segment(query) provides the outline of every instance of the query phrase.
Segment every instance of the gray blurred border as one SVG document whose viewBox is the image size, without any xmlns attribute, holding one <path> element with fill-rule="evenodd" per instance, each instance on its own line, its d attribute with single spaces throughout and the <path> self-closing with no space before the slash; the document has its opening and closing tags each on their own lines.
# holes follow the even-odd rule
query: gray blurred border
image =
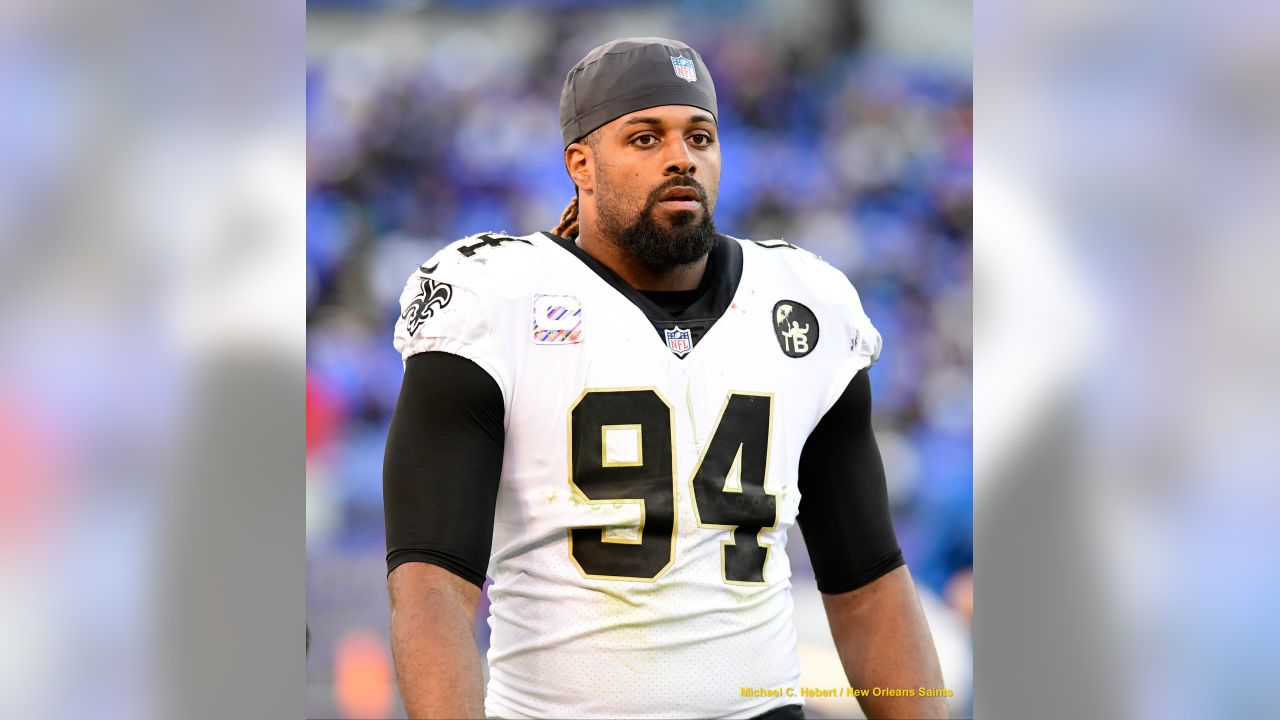
<svg viewBox="0 0 1280 720">
<path fill-rule="evenodd" d="M 209 718 L 304 717 L 305 635 L 304 414 L 304 373 L 301 361 L 237 353 L 213 359 L 202 371 L 204 392 L 193 425 L 184 474 L 193 479 L 175 497 L 167 517 L 170 527 L 162 570 L 168 587 L 162 589 L 160 686 L 163 717 Z"/>
</svg>

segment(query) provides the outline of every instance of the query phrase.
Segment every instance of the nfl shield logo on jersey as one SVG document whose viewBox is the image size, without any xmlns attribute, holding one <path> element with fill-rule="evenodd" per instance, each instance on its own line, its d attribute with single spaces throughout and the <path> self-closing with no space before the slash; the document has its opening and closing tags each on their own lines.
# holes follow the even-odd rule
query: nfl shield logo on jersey
<svg viewBox="0 0 1280 720">
<path fill-rule="evenodd" d="M 691 59 L 680 56 L 675 56 L 671 58 L 675 74 L 679 77 L 689 82 L 696 82 L 696 78 L 695 65 Z"/>
<path fill-rule="evenodd" d="M 669 349 L 678 356 L 682 357 L 691 351 L 693 345 L 691 338 L 691 330 L 683 329 L 676 327 L 672 329 L 664 329 L 666 343 Z"/>
</svg>

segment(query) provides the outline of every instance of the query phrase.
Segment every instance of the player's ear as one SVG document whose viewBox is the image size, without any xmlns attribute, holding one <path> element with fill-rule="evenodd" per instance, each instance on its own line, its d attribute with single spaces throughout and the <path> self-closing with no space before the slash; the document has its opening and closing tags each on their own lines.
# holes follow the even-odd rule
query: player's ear
<svg viewBox="0 0 1280 720">
<path fill-rule="evenodd" d="M 587 143 L 571 143 L 565 150 L 564 160 L 566 168 L 571 179 L 581 192 L 591 192 L 594 188 L 594 181 L 593 164 L 591 160 L 593 150 Z"/>
</svg>

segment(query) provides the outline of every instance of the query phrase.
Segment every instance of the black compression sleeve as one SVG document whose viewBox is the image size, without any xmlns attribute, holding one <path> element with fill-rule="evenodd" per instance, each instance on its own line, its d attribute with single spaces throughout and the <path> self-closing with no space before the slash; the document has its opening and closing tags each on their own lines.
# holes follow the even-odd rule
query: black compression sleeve
<svg viewBox="0 0 1280 720">
<path fill-rule="evenodd" d="M 383 481 L 388 573 L 404 562 L 423 562 L 439 566 L 482 586 L 491 548 L 494 514 L 504 447 L 504 403 L 501 391 L 491 376 L 472 361 L 443 351 L 417 354 L 407 359 L 402 387 L 389 429 L 384 462 Z"/>
<path fill-rule="evenodd" d="M 857 373 L 844 392 L 811 433 L 803 449 L 799 465 L 799 485 L 801 493 L 798 520 L 813 566 L 819 591 L 830 594 L 844 593 L 869 583 L 905 563 L 890 518 L 884 469 L 871 424 L 871 395 L 869 379 L 865 370 Z"/>
</svg>

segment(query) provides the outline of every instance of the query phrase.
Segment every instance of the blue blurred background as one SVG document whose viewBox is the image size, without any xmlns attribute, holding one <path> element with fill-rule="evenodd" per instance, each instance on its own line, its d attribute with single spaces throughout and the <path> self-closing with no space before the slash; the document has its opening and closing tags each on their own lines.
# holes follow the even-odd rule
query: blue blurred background
<svg viewBox="0 0 1280 720">
<path fill-rule="evenodd" d="M 524 234 L 553 227 L 574 191 L 562 163 L 557 106 L 564 75 L 591 48 L 615 37 L 657 35 L 680 39 L 700 51 L 717 84 L 724 167 L 715 223 L 723 233 L 751 239 L 782 238 L 817 253 L 849 274 L 886 345 L 872 375 L 877 434 L 887 467 L 895 525 L 934 630 L 957 718 L 971 714 L 972 520 L 972 157 L 971 4 L 964 2 L 729 2 L 611 3 L 586 1 L 442 2 L 324 0 L 307 6 L 307 609 L 311 634 L 307 705 L 308 717 L 403 717 L 390 665 L 381 496 L 381 452 L 403 369 L 390 340 L 404 278 L 442 245 L 472 233 L 495 230 Z M 804 686 L 846 686 L 828 634 L 801 537 L 793 532 L 791 549 Z M 809 700 L 811 717 L 859 715 L 853 700 Z M 477 623 L 477 640 L 487 647 L 487 625 Z"/>
</svg>

